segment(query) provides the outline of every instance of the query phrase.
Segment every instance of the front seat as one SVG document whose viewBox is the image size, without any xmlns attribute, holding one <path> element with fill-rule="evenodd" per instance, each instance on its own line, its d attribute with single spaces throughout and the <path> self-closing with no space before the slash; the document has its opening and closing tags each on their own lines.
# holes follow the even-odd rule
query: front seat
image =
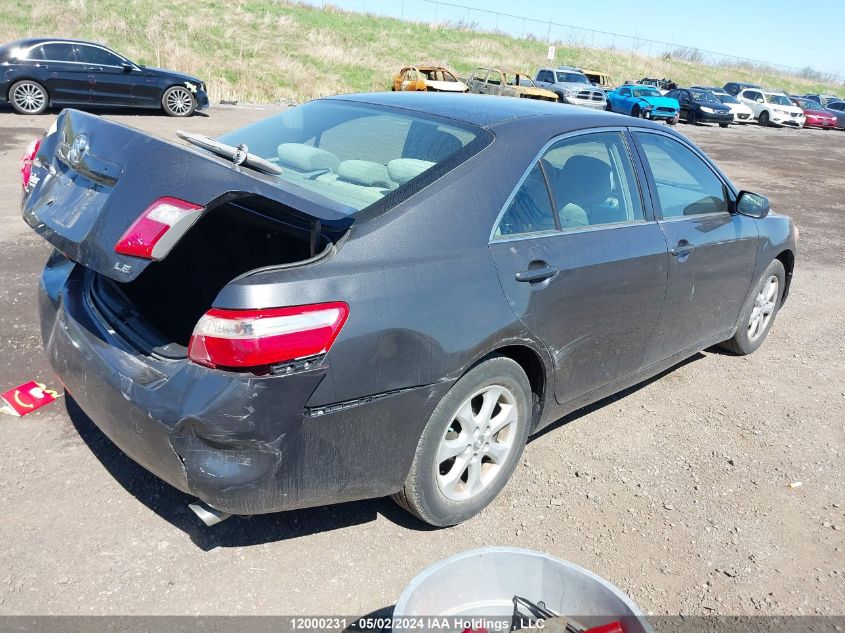
<svg viewBox="0 0 845 633">
<path fill-rule="evenodd" d="M 590 225 L 591 212 L 595 206 L 605 202 L 611 193 L 611 170 L 609 165 L 603 161 L 594 157 L 577 155 L 569 158 L 556 175 L 554 187 L 555 199 L 559 209 L 561 228 L 575 228 Z"/>
<path fill-rule="evenodd" d="M 415 121 L 410 126 L 402 154 L 402 158 L 410 158 L 437 163 L 460 150 L 463 146 L 460 140 L 455 136 L 442 130 L 431 124 Z"/>
</svg>

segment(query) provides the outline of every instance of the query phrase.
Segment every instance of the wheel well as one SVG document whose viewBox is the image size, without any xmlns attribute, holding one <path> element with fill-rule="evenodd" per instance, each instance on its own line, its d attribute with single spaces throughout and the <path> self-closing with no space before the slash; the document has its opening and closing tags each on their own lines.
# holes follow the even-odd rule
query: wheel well
<svg viewBox="0 0 845 633">
<path fill-rule="evenodd" d="M 545 365 L 537 352 L 530 348 L 522 345 L 512 345 L 496 349 L 493 353 L 512 359 L 524 370 L 528 378 L 533 396 L 533 410 L 532 431 L 539 422 L 543 407 L 546 385 L 546 378 Z"/>
<path fill-rule="evenodd" d="M 776 258 L 778 260 L 782 263 L 785 271 L 785 286 L 781 300 L 781 304 L 784 303 L 788 295 L 792 280 L 794 265 L 794 253 L 788 249 L 778 254 Z"/>
</svg>

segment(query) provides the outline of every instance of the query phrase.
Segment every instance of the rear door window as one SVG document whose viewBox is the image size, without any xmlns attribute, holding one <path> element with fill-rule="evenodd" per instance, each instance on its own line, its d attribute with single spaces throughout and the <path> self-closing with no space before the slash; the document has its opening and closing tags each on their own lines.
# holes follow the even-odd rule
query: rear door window
<svg viewBox="0 0 845 633">
<path fill-rule="evenodd" d="M 73 45 L 61 43 L 47 43 L 32 48 L 27 56 L 28 59 L 38 61 L 49 61 L 72 62 L 78 62 Z"/>
<path fill-rule="evenodd" d="M 508 204 L 493 234 L 494 239 L 553 230 L 566 231 L 598 226 L 640 221 L 644 219 L 641 197 L 629 152 L 621 132 L 600 132 L 563 139 L 553 144 L 533 167 Z"/>
<path fill-rule="evenodd" d="M 711 214 L 729 214 L 728 190 L 724 183 L 700 157 L 680 142 L 660 134 L 634 132 L 644 152 L 646 161 L 655 182 L 660 206 L 663 218 L 675 218 Z"/>
</svg>

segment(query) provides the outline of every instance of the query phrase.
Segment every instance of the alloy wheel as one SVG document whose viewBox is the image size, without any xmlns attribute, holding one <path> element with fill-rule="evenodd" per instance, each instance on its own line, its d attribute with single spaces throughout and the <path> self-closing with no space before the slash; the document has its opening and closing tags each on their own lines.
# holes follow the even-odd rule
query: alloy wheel
<svg viewBox="0 0 845 633">
<path fill-rule="evenodd" d="M 170 91 L 166 98 L 166 106 L 173 114 L 181 116 L 187 114 L 191 110 L 193 103 L 193 97 L 187 89 L 181 88 L 175 88 Z"/>
<path fill-rule="evenodd" d="M 453 501 L 465 501 L 478 495 L 492 483 L 514 449 L 519 424 L 517 402 L 513 393 L 506 387 L 499 385 L 489 385 L 476 392 L 462 402 L 455 413 L 440 442 L 435 463 L 438 485 L 444 496 Z"/>
<path fill-rule="evenodd" d="M 16 106 L 21 110 L 30 113 L 37 113 L 42 110 L 46 102 L 46 96 L 42 88 L 33 83 L 22 83 L 14 89 L 13 99 Z"/>
<path fill-rule="evenodd" d="M 749 318 L 748 329 L 748 337 L 750 341 L 755 341 L 765 332 L 768 327 L 775 309 L 778 296 L 779 284 L 778 278 L 773 274 L 764 283 L 754 302 L 752 310 Z"/>
</svg>

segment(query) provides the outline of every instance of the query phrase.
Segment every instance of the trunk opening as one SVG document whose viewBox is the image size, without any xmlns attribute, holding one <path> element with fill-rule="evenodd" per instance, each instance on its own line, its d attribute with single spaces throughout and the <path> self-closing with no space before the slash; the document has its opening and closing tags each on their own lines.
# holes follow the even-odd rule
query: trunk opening
<svg viewBox="0 0 845 633">
<path fill-rule="evenodd" d="M 90 287 L 95 306 L 107 322 L 142 351 L 170 358 L 185 358 L 190 337 L 199 318 L 209 309 L 222 287 L 243 274 L 260 268 L 293 265 L 319 259 L 330 252 L 333 241 L 323 233 L 319 222 L 289 213 L 267 200 L 254 198 L 247 201 L 241 199 L 207 210 L 164 259 L 152 263 L 133 281 L 123 284 L 96 273 Z"/>
</svg>

